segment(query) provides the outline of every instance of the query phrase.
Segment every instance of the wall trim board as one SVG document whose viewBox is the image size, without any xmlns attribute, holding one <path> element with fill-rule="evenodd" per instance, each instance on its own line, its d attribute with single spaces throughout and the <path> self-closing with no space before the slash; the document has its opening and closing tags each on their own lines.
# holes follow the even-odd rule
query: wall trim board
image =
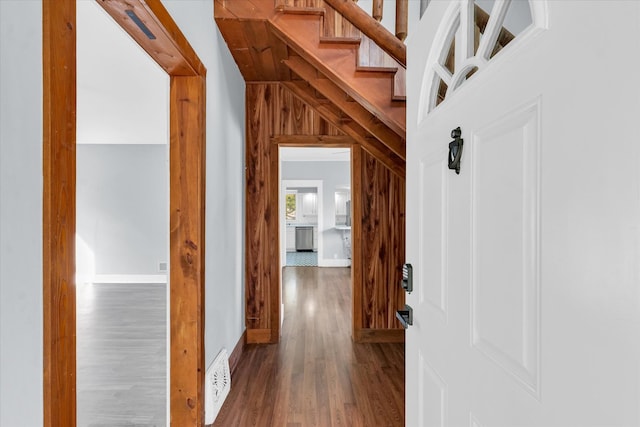
<svg viewBox="0 0 640 427">
<path fill-rule="evenodd" d="M 246 329 L 246 342 L 252 344 L 261 344 L 272 343 L 272 329 Z"/>
<path fill-rule="evenodd" d="M 300 147 L 329 148 L 333 147 L 338 148 L 349 148 L 356 142 L 349 136 L 312 135 L 279 135 L 271 138 L 271 142 L 280 146 L 281 147 Z"/>
<path fill-rule="evenodd" d="M 106 274 L 102 275 L 96 275 L 89 278 L 88 282 L 94 284 L 134 284 L 166 284 L 168 281 L 168 276 L 165 274 L 148 275 L 128 274 Z"/>
<path fill-rule="evenodd" d="M 247 330 L 245 329 L 229 357 L 229 363 L 231 376 L 233 376 L 246 347 L 247 339 Z"/>
<path fill-rule="evenodd" d="M 364 328 L 356 330 L 353 337 L 356 342 L 365 343 L 405 343 L 405 329 L 376 329 Z"/>
<path fill-rule="evenodd" d="M 183 426 L 204 425 L 204 250 L 205 157 L 206 70 L 170 15 L 159 0 L 112 0 L 108 2 L 98 2 L 114 19 L 170 76 L 170 216 L 171 220 L 170 251 L 170 337 L 170 413 L 172 424 Z M 75 282 L 76 134 L 76 0 L 44 0 L 43 5 L 43 320 L 44 359 L 43 364 L 43 406 L 45 427 L 76 427 L 76 319 Z M 153 30 L 158 39 L 151 41 L 145 37 L 124 12 L 131 8 Z"/>
<path fill-rule="evenodd" d="M 352 257 L 351 277 L 352 285 L 352 337 L 354 341 L 359 342 L 359 335 L 355 332 L 363 328 L 363 308 L 362 304 L 363 286 L 363 265 L 362 230 L 363 202 L 361 197 L 363 186 L 362 174 L 363 166 L 363 151 L 362 147 L 358 145 L 353 145 L 351 152 L 351 170 L 352 202 L 351 206 L 352 212 L 352 229 L 351 227 Z"/>
<path fill-rule="evenodd" d="M 336 267 L 350 267 L 351 265 L 351 260 L 349 259 L 327 259 L 323 258 L 318 260 L 319 267 L 335 268 Z"/>
</svg>

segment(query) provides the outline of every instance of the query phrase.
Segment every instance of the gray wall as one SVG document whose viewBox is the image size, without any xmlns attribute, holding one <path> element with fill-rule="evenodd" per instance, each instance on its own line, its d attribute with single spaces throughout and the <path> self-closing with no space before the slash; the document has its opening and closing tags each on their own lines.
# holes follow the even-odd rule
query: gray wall
<svg viewBox="0 0 640 427">
<path fill-rule="evenodd" d="M 42 25 L 41 2 L 37 0 L 1 0 L 0 5 L 0 425 L 4 427 L 42 426 L 42 371 L 43 367 L 42 354 L 42 93 Z"/>
<path fill-rule="evenodd" d="M 334 259 L 345 259 L 342 238 L 342 232 L 335 229 L 335 192 L 338 187 L 350 186 L 350 162 L 339 162 L 319 161 L 315 162 L 303 161 L 283 161 L 281 171 L 281 180 L 323 180 L 323 230 L 319 231 L 323 233 L 323 252 L 320 256 L 329 262 Z"/>
<path fill-rule="evenodd" d="M 42 426 L 42 356 L 42 43 L 42 17 L 40 0 L 0 0 L 0 425 L 4 427 Z M 213 2 L 209 0 L 171 1 L 163 2 L 208 69 L 207 86 L 207 165 L 206 334 L 205 338 L 206 360 L 209 364 L 222 346 L 232 349 L 244 331 L 243 236 L 243 179 L 244 83 L 213 20 Z"/>
<path fill-rule="evenodd" d="M 244 308 L 244 168 L 245 90 L 244 81 L 213 19 L 213 0 L 165 0 L 163 2 L 207 68 L 207 109 L 206 186 L 206 293 L 205 349 L 207 366 L 223 346 L 231 352 L 245 329 Z"/>
<path fill-rule="evenodd" d="M 158 145 L 90 144 L 77 146 L 77 237 L 83 240 L 92 253 L 95 263 L 95 274 L 151 275 L 158 274 L 158 261 L 168 262 L 168 244 L 169 226 L 168 222 L 169 190 L 168 167 L 168 145 Z M 77 245 L 78 273 L 84 273 L 80 260 L 82 256 L 82 245 Z"/>
</svg>

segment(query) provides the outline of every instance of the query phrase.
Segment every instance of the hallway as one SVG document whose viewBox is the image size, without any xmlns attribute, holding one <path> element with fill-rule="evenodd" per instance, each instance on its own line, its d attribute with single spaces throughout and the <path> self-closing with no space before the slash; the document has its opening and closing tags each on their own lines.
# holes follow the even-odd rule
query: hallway
<svg viewBox="0 0 640 427">
<path fill-rule="evenodd" d="M 398 427 L 404 425 L 404 344 L 356 344 L 351 341 L 351 292 L 349 268 L 287 267 L 283 274 L 283 299 L 285 310 L 281 342 L 273 345 L 248 345 L 232 378 L 231 391 L 214 424 L 219 427 L 244 426 L 276 427 L 337 426 Z"/>
</svg>

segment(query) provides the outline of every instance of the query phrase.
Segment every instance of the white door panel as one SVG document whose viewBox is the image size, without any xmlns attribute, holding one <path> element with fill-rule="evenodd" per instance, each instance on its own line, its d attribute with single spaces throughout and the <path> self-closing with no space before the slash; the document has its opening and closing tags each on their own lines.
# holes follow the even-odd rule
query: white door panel
<svg viewBox="0 0 640 427">
<path fill-rule="evenodd" d="M 414 292 L 406 297 L 414 312 L 414 324 L 406 332 L 407 426 L 640 426 L 640 138 L 635 126 L 640 120 L 640 2 L 616 1 L 536 2 L 532 15 L 544 24 L 540 30 L 528 30 L 484 65 L 455 91 L 450 89 L 443 103 L 430 110 L 426 100 L 433 63 L 428 47 L 445 39 L 447 29 L 439 29 L 440 21 L 453 20 L 451 9 L 456 2 L 432 1 L 409 43 L 408 93 L 421 93 L 422 99 L 408 99 L 407 184 L 407 261 L 414 266 Z M 461 126 L 464 145 L 460 176 L 446 167 L 451 129 Z M 462 2 L 462 11 L 473 10 Z"/>
</svg>

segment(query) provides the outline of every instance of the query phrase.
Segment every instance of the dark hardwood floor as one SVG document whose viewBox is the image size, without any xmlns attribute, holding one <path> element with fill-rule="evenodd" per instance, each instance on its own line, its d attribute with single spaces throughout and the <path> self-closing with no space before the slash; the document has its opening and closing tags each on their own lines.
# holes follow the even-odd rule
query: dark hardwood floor
<svg viewBox="0 0 640 427">
<path fill-rule="evenodd" d="M 272 345 L 248 345 L 231 380 L 231 390 L 214 424 L 215 427 L 248 426 L 300 427 L 361 426 L 365 427 L 404 426 L 404 344 L 356 344 L 351 341 L 351 298 L 350 269 L 341 268 L 286 267 L 283 276 L 283 298 L 285 309 L 281 343 Z"/>
</svg>

